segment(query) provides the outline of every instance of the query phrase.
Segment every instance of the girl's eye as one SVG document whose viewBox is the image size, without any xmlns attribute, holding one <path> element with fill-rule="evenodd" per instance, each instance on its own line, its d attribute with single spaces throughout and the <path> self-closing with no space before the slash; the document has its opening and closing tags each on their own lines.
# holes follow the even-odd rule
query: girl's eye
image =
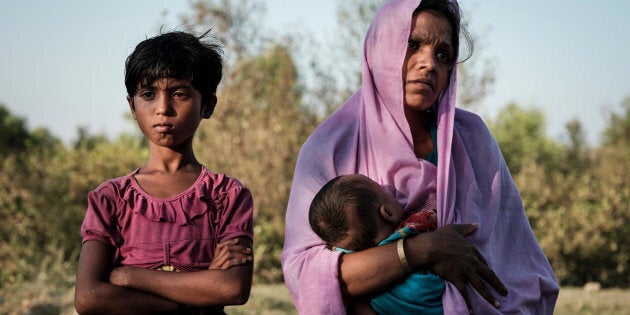
<svg viewBox="0 0 630 315">
<path fill-rule="evenodd" d="M 182 98 L 186 98 L 188 95 L 185 93 L 180 91 L 176 91 L 178 92 L 173 93 L 173 97 Z"/>
<path fill-rule="evenodd" d="M 144 91 L 140 93 L 140 95 L 142 98 L 149 99 L 153 97 L 154 95 L 155 94 L 151 91 Z"/>
</svg>

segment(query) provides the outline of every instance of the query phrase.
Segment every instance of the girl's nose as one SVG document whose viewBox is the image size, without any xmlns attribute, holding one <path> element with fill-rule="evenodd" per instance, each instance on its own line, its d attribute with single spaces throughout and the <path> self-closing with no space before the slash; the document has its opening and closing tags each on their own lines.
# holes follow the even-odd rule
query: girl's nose
<svg viewBox="0 0 630 315">
<path fill-rule="evenodd" d="M 156 101 L 156 112 L 158 115 L 162 115 L 169 116 L 173 114 L 174 110 L 172 102 L 172 99 L 167 95 L 159 95 L 157 100 Z"/>
</svg>

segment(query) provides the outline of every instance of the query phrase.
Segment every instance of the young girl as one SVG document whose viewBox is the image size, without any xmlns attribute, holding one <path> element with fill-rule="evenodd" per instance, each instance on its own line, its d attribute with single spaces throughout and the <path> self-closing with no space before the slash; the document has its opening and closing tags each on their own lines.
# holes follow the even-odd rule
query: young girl
<svg viewBox="0 0 630 315">
<path fill-rule="evenodd" d="M 253 201 L 249 190 L 238 181 L 225 175 L 212 173 L 197 161 L 192 147 L 193 137 L 202 119 L 211 117 L 217 101 L 215 94 L 222 75 L 222 55 L 220 46 L 184 32 L 171 32 L 140 42 L 126 61 L 125 81 L 130 109 L 142 132 L 149 142 L 150 154 L 146 163 L 126 176 L 106 181 L 88 195 L 88 209 L 81 229 L 83 244 L 77 271 L 75 299 L 76 310 L 82 314 L 224 314 L 222 305 L 244 304 L 248 300 L 252 278 Z"/>
</svg>

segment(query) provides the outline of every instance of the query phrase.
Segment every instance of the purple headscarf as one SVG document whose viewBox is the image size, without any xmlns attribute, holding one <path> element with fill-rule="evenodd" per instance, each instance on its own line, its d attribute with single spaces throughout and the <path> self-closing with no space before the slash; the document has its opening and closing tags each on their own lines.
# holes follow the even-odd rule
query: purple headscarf
<svg viewBox="0 0 630 315">
<path fill-rule="evenodd" d="M 532 232 L 523 208 L 521 197 L 514 184 L 496 142 L 483 122 L 477 115 L 455 108 L 456 66 L 451 72 L 449 84 L 439 99 L 437 109 L 438 131 L 438 167 L 414 155 L 411 132 L 404 114 L 402 72 L 413 12 L 419 6 L 420 0 L 393 0 L 384 5 L 378 12 L 369 29 L 364 43 L 363 78 L 361 88 L 342 106 L 317 128 L 303 146 L 298 158 L 287 211 L 285 243 L 281 259 L 286 284 L 300 314 L 345 314 L 338 276 L 339 252 L 329 251 L 311 229 L 308 220 L 309 206 L 315 194 L 329 180 L 339 175 L 357 173 L 370 177 L 395 196 L 407 211 L 437 208 L 439 226 L 455 223 L 479 223 L 479 230 L 467 239 L 477 247 L 509 290 L 507 298 L 497 296 L 502 305 L 498 312 L 475 291 L 469 288 L 474 311 L 479 314 L 497 314 L 511 312 L 530 314 L 552 314 L 559 288 L 554 275 Z M 443 298 L 445 314 L 464 314 L 468 311 L 465 302 L 455 287 L 448 283 Z"/>
</svg>

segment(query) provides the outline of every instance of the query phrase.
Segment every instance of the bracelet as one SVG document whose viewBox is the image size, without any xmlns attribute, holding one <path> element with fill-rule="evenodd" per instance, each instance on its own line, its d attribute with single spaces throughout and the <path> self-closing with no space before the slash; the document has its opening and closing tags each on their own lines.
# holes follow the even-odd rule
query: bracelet
<svg viewBox="0 0 630 315">
<path fill-rule="evenodd" d="M 404 249 L 404 238 L 402 238 L 398 240 L 397 245 L 397 249 L 398 257 L 403 268 L 406 272 L 413 272 L 413 270 L 410 266 L 407 260 Z"/>
</svg>

